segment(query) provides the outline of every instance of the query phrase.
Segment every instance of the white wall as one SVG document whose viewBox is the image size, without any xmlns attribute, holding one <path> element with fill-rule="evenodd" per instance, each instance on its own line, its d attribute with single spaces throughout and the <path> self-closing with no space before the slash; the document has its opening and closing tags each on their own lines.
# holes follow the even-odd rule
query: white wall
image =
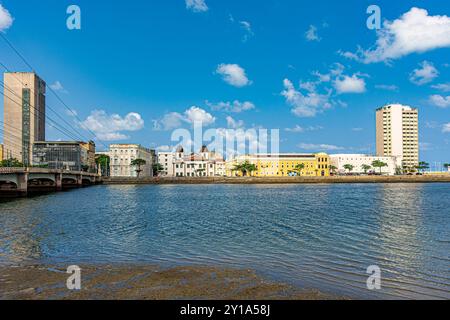
<svg viewBox="0 0 450 320">
<path fill-rule="evenodd" d="M 344 167 L 344 165 L 349 164 L 354 166 L 352 173 L 365 173 L 361 166 L 365 164 L 372 166 L 372 162 L 378 160 L 384 162 L 388 164 L 388 166 L 381 169 L 383 174 L 395 175 L 397 166 L 401 166 L 398 162 L 397 157 L 382 157 L 369 155 L 357 154 L 336 154 L 331 156 L 330 154 L 331 164 L 336 167 L 339 173 L 344 173 L 348 172 Z M 379 173 L 380 168 L 372 168 L 367 172 L 374 172 Z"/>
</svg>

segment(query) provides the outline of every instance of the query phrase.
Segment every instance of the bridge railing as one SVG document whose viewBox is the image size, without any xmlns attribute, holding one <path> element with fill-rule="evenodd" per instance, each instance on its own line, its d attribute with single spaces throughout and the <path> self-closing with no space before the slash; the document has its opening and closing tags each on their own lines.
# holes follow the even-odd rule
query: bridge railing
<svg viewBox="0 0 450 320">
<path fill-rule="evenodd" d="M 0 174 L 18 173 L 22 173 L 26 171 L 26 168 L 22 168 L 8 167 L 0 167 Z"/>
<path fill-rule="evenodd" d="M 95 173 L 90 173 L 79 171 L 69 171 L 53 169 L 43 168 L 22 168 L 4 167 L 0 167 L 0 174 L 22 173 L 44 173 L 42 174 L 54 173 L 52 174 L 58 173 L 76 175 L 80 175 L 94 177 L 99 177 L 99 175 Z"/>
</svg>

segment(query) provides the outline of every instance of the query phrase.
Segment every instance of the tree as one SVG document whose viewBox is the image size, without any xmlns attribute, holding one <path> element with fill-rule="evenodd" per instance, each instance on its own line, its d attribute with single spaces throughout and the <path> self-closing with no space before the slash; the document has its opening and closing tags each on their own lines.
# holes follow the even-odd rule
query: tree
<svg viewBox="0 0 450 320">
<path fill-rule="evenodd" d="M 299 176 L 301 176 L 303 169 L 304 171 L 305 165 L 304 163 L 299 163 L 301 164 L 297 164 L 294 168 L 294 169 L 289 172 L 293 172 L 295 173 Z"/>
<path fill-rule="evenodd" d="M 154 165 L 153 163 L 153 175 L 155 176 L 159 176 L 160 173 L 164 171 L 164 167 L 159 163 L 155 163 Z"/>
<path fill-rule="evenodd" d="M 253 173 L 251 172 L 257 171 L 257 168 L 255 164 L 251 164 L 249 161 L 245 161 L 245 162 L 239 164 L 235 164 L 232 170 L 233 171 L 237 171 L 242 173 L 242 176 L 246 176 L 247 174 L 251 175 Z"/>
<path fill-rule="evenodd" d="M 446 163 L 442 166 L 444 166 L 444 169 L 445 167 L 448 171 L 450 167 L 450 163 Z"/>
<path fill-rule="evenodd" d="M 196 171 L 195 171 L 197 176 L 203 176 L 203 174 L 206 170 L 203 168 L 198 168 L 200 169 L 196 169 Z"/>
<path fill-rule="evenodd" d="M 20 168 L 24 167 L 23 163 L 21 163 L 18 159 L 14 158 L 10 158 L 8 159 L 2 160 L 0 163 L 0 167 L 20 167 Z"/>
<path fill-rule="evenodd" d="M 425 170 L 429 169 L 429 164 L 426 162 L 423 161 L 419 162 L 419 165 L 415 167 L 420 171 L 422 171 L 422 174 Z"/>
<path fill-rule="evenodd" d="M 247 162 L 246 167 L 246 171 L 250 174 L 248 175 L 252 176 L 252 173 L 255 171 L 257 171 L 257 168 L 255 164 L 251 164 Z"/>
<path fill-rule="evenodd" d="M 375 168 L 379 168 L 380 172 L 380 174 L 382 173 L 382 169 L 383 167 L 387 167 L 389 165 L 379 160 L 376 160 L 372 162 L 372 166 Z"/>
<path fill-rule="evenodd" d="M 336 174 L 338 168 L 336 166 L 332 165 L 329 166 L 330 171 L 332 174 Z"/>
<path fill-rule="evenodd" d="M 352 170 L 353 172 L 354 166 L 350 164 L 346 164 L 342 167 L 344 167 L 344 169 L 348 170 L 349 174 Z"/>
<path fill-rule="evenodd" d="M 97 156 L 95 160 L 96 163 L 100 168 L 102 176 L 107 176 L 109 175 L 109 171 L 110 157 L 107 155 L 102 154 L 102 155 Z"/>
<path fill-rule="evenodd" d="M 146 164 L 146 161 L 143 159 L 139 159 L 139 158 L 131 161 L 131 165 L 137 167 L 137 169 L 135 170 L 137 174 L 137 178 L 141 177 L 140 176 L 141 171 L 142 173 L 141 166 L 142 166 Z"/>
<path fill-rule="evenodd" d="M 366 174 L 368 173 L 366 172 L 372 168 L 370 165 L 364 164 L 360 167 L 364 170 L 365 175 Z"/>
</svg>

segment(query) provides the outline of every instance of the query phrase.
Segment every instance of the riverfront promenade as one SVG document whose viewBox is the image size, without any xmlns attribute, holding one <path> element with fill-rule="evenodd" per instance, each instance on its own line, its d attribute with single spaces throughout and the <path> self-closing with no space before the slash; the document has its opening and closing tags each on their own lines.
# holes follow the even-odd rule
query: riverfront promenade
<svg viewBox="0 0 450 320">
<path fill-rule="evenodd" d="M 444 174 L 442 175 L 402 176 L 342 176 L 320 177 L 206 177 L 202 178 L 172 177 L 146 178 L 103 178 L 103 184 L 181 184 L 318 184 L 341 183 L 450 183 L 450 174 Z"/>
</svg>

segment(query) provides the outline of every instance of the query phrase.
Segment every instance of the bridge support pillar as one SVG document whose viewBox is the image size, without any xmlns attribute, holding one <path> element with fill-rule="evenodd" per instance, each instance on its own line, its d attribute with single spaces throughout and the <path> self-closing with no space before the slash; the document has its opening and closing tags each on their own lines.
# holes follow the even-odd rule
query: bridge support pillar
<svg viewBox="0 0 450 320">
<path fill-rule="evenodd" d="M 61 191 L 63 186 L 62 185 L 62 173 L 56 173 L 55 176 L 55 181 L 56 189 L 57 191 Z"/>
<path fill-rule="evenodd" d="M 83 183 L 82 185 L 82 176 L 81 174 L 76 176 L 77 178 L 77 185 L 78 187 L 82 187 Z"/>
<path fill-rule="evenodd" d="M 20 196 L 26 196 L 28 191 L 28 173 L 24 172 L 26 173 L 18 173 L 17 176 L 17 190 Z"/>
</svg>

